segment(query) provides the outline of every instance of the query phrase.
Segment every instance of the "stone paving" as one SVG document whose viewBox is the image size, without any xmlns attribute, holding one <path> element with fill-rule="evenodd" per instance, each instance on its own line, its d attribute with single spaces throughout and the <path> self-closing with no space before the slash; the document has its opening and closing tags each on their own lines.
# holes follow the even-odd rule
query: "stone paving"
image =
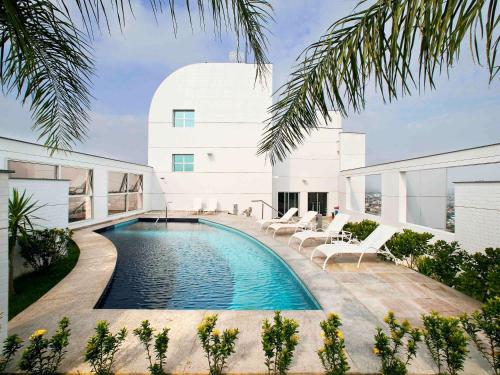
<svg viewBox="0 0 500 375">
<path fill-rule="evenodd" d="M 326 271 L 321 270 L 322 258 L 318 257 L 312 262 L 308 259 L 316 243 L 312 241 L 299 253 L 296 245 L 287 246 L 289 235 L 281 235 L 274 239 L 256 226 L 254 219 L 224 214 L 202 216 L 202 218 L 234 227 L 253 236 L 271 248 L 286 261 L 320 303 L 323 310 L 309 311 L 285 311 L 284 315 L 294 318 L 300 323 L 299 333 L 300 339 L 291 373 L 310 374 L 323 373 L 316 351 L 321 344 L 319 322 L 331 311 L 339 313 L 342 319 L 347 350 L 352 373 L 376 373 L 379 367 L 378 359 L 372 353 L 375 328 L 383 325 L 383 318 L 389 309 L 394 311 L 398 319 L 408 318 L 413 324 L 420 324 L 419 315 L 435 310 L 448 316 L 475 310 L 480 306 L 478 302 L 452 289 L 402 266 L 382 261 L 374 256 L 366 256 L 358 270 L 356 257 L 344 256 L 330 260 Z M 202 310 L 106 310 L 93 308 L 112 275 L 117 257 L 116 249 L 109 240 L 92 231 L 109 223 L 76 231 L 74 238 L 81 251 L 80 259 L 72 272 L 38 301 L 9 322 L 9 333 L 17 333 L 26 339 L 35 329 L 45 328 L 52 332 L 63 315 L 71 319 L 72 336 L 70 346 L 62 367 L 63 372 L 84 373 L 90 370 L 83 362 L 83 350 L 97 320 L 104 319 L 110 321 L 113 331 L 125 325 L 130 334 L 117 357 L 116 371 L 120 373 L 140 373 L 146 371 L 147 365 L 143 350 L 131 332 L 143 319 L 149 319 L 154 327 L 171 327 L 167 372 L 184 374 L 208 373 L 206 361 L 196 337 L 196 327 L 206 313 L 213 312 Z M 273 311 L 227 311 L 218 311 L 220 328 L 238 327 L 241 333 L 237 343 L 236 353 L 230 358 L 226 372 L 236 374 L 249 374 L 266 373 L 260 340 L 260 327 L 263 319 L 272 317 Z M 412 374 L 431 374 L 435 372 L 425 350 L 420 350 L 410 369 Z M 471 347 L 471 358 L 467 362 L 464 374 L 487 374 L 487 365 Z M 185 216 L 181 212 L 170 216 Z"/>
</svg>

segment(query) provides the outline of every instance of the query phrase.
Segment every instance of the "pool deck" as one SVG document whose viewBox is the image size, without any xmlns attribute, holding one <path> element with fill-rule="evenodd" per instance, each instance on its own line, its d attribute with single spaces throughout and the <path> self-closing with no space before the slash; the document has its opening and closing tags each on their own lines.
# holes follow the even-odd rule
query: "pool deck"
<svg viewBox="0 0 500 375">
<path fill-rule="evenodd" d="M 299 321 L 300 340 L 290 373 L 299 374 L 324 373 L 315 351 L 321 346 L 319 322 L 330 312 L 340 313 L 352 373 L 373 374 L 379 370 L 379 360 L 373 354 L 373 337 L 377 326 L 384 327 L 383 318 L 389 309 L 395 312 L 397 319 L 407 318 L 412 324 L 419 324 L 420 315 L 434 310 L 447 315 L 457 315 L 463 312 L 470 312 L 480 307 L 478 302 L 450 288 L 405 267 L 382 261 L 374 256 L 366 256 L 360 268 L 356 267 L 357 257 L 344 256 L 330 261 L 326 271 L 321 271 L 322 257 L 308 260 L 314 246 L 313 241 L 299 253 L 296 245 L 287 246 L 289 235 L 278 236 L 274 239 L 255 225 L 255 219 L 225 214 L 196 216 L 238 229 L 256 238 L 275 251 L 297 274 L 322 306 L 323 310 L 287 311 L 282 313 Z M 75 231 L 74 238 L 81 251 L 79 261 L 71 273 L 38 301 L 9 322 L 9 333 L 16 333 L 26 339 L 35 329 L 44 328 L 52 332 L 63 315 L 70 317 L 72 334 L 68 353 L 63 362 L 61 371 L 73 373 L 88 373 L 90 369 L 83 361 L 83 350 L 97 320 L 109 320 L 113 331 L 125 326 L 130 331 L 125 343 L 117 355 L 115 373 L 144 373 L 147 369 L 146 355 L 131 331 L 147 318 L 155 328 L 171 327 L 167 372 L 179 374 L 184 373 L 195 374 L 208 372 L 207 363 L 196 337 L 196 327 L 206 313 L 215 312 L 203 310 L 98 310 L 93 308 L 113 273 L 117 255 L 114 245 L 106 238 L 93 231 L 111 224 L 107 223 Z M 260 339 L 262 319 L 273 317 L 273 311 L 219 311 L 219 328 L 237 328 L 241 331 L 234 354 L 230 359 L 225 373 L 240 374 L 266 373 Z M 410 367 L 411 374 L 431 374 L 435 372 L 422 343 L 419 354 Z M 487 364 L 472 347 L 471 357 L 466 364 L 464 374 L 487 374 Z M 176 212 L 170 216 L 186 216 Z M 112 223 L 131 220 L 127 218 Z"/>
</svg>

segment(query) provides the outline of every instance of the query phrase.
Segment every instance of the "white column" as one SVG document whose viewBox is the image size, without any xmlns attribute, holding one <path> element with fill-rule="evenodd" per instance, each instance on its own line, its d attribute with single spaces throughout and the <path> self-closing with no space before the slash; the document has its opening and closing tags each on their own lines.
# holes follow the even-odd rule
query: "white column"
<svg viewBox="0 0 500 375">
<path fill-rule="evenodd" d="M 9 192 L 8 183 L 8 174 L 0 170 L 0 311 L 2 314 L 0 321 L 0 342 L 3 342 L 7 335 L 8 311 L 8 196 Z"/>
</svg>

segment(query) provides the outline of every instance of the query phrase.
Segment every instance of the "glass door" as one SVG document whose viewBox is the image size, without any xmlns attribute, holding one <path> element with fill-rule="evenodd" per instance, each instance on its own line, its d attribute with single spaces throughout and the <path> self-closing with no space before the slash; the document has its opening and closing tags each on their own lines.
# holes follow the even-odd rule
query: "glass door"
<svg viewBox="0 0 500 375">
<path fill-rule="evenodd" d="M 283 214 L 289 210 L 291 208 L 296 207 L 294 208 L 299 208 L 299 193 L 295 192 L 278 192 L 278 210 Z M 294 214 L 297 215 L 298 213 Z"/>
<path fill-rule="evenodd" d="M 327 193 L 325 192 L 309 192 L 308 195 L 308 211 L 316 211 L 324 216 L 328 215 L 327 214 Z"/>
</svg>

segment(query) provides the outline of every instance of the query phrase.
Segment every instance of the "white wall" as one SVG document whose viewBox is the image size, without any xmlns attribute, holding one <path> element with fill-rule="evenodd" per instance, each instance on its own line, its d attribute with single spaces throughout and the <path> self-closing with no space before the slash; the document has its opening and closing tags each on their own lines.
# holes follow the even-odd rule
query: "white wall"
<svg viewBox="0 0 500 375">
<path fill-rule="evenodd" d="M 9 192 L 8 175 L 4 170 L 0 170 L 0 311 L 1 315 L 0 320 L 0 342 L 3 342 L 7 335 L 8 309 L 8 198 Z"/>
<path fill-rule="evenodd" d="M 327 215 L 339 204 L 338 192 L 338 179 L 343 157 L 345 165 L 360 166 L 358 159 L 362 158 L 364 164 L 364 134 L 342 133 L 342 120 L 339 112 L 330 112 L 331 120 L 327 123 L 321 118 L 320 128 L 315 131 L 282 162 L 277 163 L 273 168 L 273 206 L 278 207 L 278 192 L 299 192 L 299 214 L 303 215 L 308 209 L 308 192 L 327 192 Z"/>
<path fill-rule="evenodd" d="M 206 204 L 210 197 L 216 198 L 219 203 L 218 209 L 232 211 L 234 204 L 238 204 L 240 211 L 253 205 L 255 215 L 260 217 L 260 204 L 252 204 L 251 200 L 261 199 L 270 202 L 272 189 L 271 165 L 262 157 L 256 157 L 257 146 L 261 136 L 265 121 L 268 116 L 267 109 L 271 103 L 271 74 L 267 79 L 267 86 L 255 80 L 255 69 L 254 64 L 226 63 L 189 65 L 174 72 L 162 82 L 153 97 L 150 108 L 149 121 L 148 162 L 155 170 L 154 193 L 152 200 L 152 209 L 164 209 L 166 200 L 170 202 L 169 209 L 176 210 L 191 210 L 194 198 L 202 198 Z M 194 154 L 194 172 L 172 172 L 172 154 Z M 191 128 L 173 127 L 173 113 L 176 109 L 195 110 L 195 125 Z"/>
<path fill-rule="evenodd" d="M 481 251 L 488 247 L 500 247 L 500 182 L 492 182 L 481 181 L 477 182 L 467 182 L 455 183 L 455 230 L 457 239 L 464 247 L 473 251 Z"/>
<path fill-rule="evenodd" d="M 464 238 L 471 237 L 480 243 L 487 243 L 477 239 L 489 236 L 483 235 L 481 226 L 470 226 L 467 230 L 464 223 L 456 225 L 454 233 L 445 231 L 446 199 L 446 168 L 473 165 L 496 163 L 500 162 L 500 144 L 485 146 L 387 163 L 352 169 L 342 170 L 339 181 L 340 205 L 346 212 L 351 214 L 353 220 L 371 219 L 376 221 L 422 232 L 426 231 L 434 234 L 436 239 L 441 239 L 449 241 L 459 240 L 464 248 L 474 252 L 477 248 L 466 242 Z M 360 210 L 353 210 L 350 204 L 349 186 L 354 181 L 362 182 L 365 175 L 380 174 L 382 178 L 382 211 L 381 216 L 377 216 L 366 214 Z M 495 207 L 498 197 L 494 194 L 487 194 L 476 188 L 477 199 L 482 200 L 484 207 L 490 206 Z M 362 200 L 362 189 L 358 186 L 355 190 L 358 199 Z"/>
<path fill-rule="evenodd" d="M 93 224 L 150 210 L 151 192 L 153 187 L 152 178 L 152 168 L 147 166 L 82 153 L 65 151 L 57 152 L 51 155 L 45 147 L 36 144 L 4 138 L 0 138 L 0 168 L 7 169 L 8 160 L 13 160 L 26 161 L 38 163 L 85 168 L 93 170 L 93 196 L 92 219 L 70 223 L 69 228 L 75 228 Z M 107 209 L 107 200 L 108 172 L 112 171 L 141 174 L 143 175 L 143 210 L 133 211 L 117 215 L 108 216 Z M 40 198 L 40 203 L 44 203 Z"/>
</svg>

